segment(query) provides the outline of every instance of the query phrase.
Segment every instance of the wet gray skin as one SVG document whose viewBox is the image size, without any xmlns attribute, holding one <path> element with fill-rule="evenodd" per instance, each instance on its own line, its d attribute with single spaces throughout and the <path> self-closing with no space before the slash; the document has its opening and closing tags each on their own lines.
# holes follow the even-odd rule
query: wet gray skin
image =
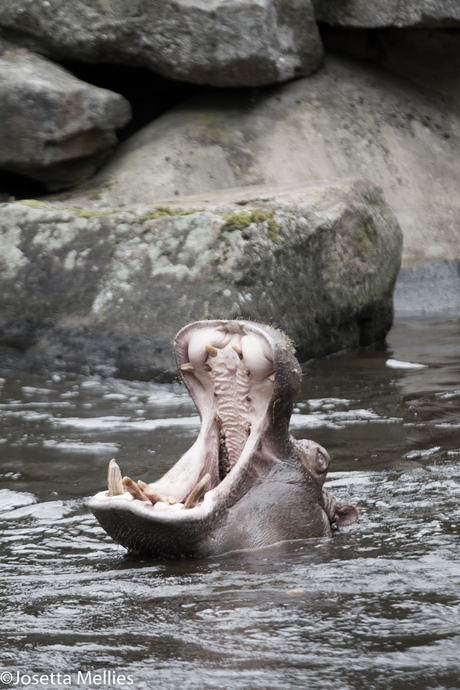
<svg viewBox="0 0 460 690">
<path fill-rule="evenodd" d="M 243 321 L 203 321 L 190 324 L 180 331 L 175 340 L 176 359 L 181 376 L 200 413 L 201 429 L 196 442 L 161 479 L 150 484 L 136 483 L 127 476 L 123 480 L 115 460 L 110 463 L 108 479 L 109 490 L 98 493 L 87 505 L 110 536 L 133 553 L 144 553 L 161 557 L 208 556 L 240 549 L 256 548 L 287 540 L 329 536 L 340 525 L 349 525 L 358 518 L 355 506 L 338 504 L 323 488 L 330 462 L 328 452 L 314 441 L 296 441 L 288 432 L 294 397 L 301 383 L 301 371 L 291 343 L 285 334 L 269 326 Z"/>
</svg>

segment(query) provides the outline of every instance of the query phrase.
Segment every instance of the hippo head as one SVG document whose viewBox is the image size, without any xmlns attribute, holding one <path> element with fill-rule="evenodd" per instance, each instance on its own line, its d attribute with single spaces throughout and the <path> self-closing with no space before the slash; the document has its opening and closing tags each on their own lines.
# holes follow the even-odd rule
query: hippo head
<svg viewBox="0 0 460 690">
<path fill-rule="evenodd" d="M 99 493 L 87 504 L 108 534 L 133 553 L 144 553 L 162 557 L 209 556 L 237 549 L 261 547 L 285 540 L 327 536 L 341 524 L 349 524 L 358 518 L 354 506 L 341 506 L 322 488 L 330 462 L 328 452 L 312 441 L 297 441 L 289 436 L 288 428 L 294 396 L 300 386 L 301 372 L 291 343 L 284 333 L 269 326 L 240 320 L 234 321 L 203 321 L 190 324 L 179 332 L 174 343 L 177 363 L 182 378 L 200 412 L 201 430 L 195 443 L 161 479 L 150 484 L 122 477 L 115 460 L 109 464 L 108 490 Z"/>
</svg>

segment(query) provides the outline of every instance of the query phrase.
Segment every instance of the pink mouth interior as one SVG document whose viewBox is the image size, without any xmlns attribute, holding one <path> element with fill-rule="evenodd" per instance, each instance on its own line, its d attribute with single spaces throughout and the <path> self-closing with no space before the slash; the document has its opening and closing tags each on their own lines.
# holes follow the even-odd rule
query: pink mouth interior
<svg viewBox="0 0 460 690">
<path fill-rule="evenodd" d="M 201 417 L 201 430 L 194 444 L 162 478 L 149 485 L 164 497 L 171 497 L 175 502 L 173 506 L 162 500 L 155 505 L 139 500 L 149 509 L 175 511 L 182 509 L 187 498 L 203 478 L 210 475 L 199 501 L 212 501 L 215 489 L 221 491 L 229 484 L 225 480 L 239 463 L 252 454 L 269 422 L 267 410 L 274 391 L 274 363 L 271 343 L 264 331 L 248 322 L 225 322 L 202 322 L 188 326 L 178 334 L 175 346 L 178 365 L 185 382 L 190 391 Z M 109 497 L 132 499 L 131 494 Z"/>
</svg>

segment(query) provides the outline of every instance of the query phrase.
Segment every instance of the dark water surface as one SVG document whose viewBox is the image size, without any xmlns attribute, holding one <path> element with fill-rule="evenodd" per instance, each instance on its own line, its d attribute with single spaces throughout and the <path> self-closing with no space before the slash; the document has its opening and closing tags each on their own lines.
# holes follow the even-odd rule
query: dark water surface
<svg viewBox="0 0 460 690">
<path fill-rule="evenodd" d="M 391 332 L 386 348 L 344 354 L 308 365 L 291 427 L 297 438 L 314 438 L 329 449 L 333 466 L 326 486 L 340 499 L 357 504 L 361 521 L 330 539 L 286 543 L 257 551 L 235 553 L 214 559 L 173 562 L 131 558 L 106 535 L 84 506 L 87 498 L 104 487 L 108 461 L 115 455 L 125 474 L 150 482 L 165 472 L 192 443 L 199 427 L 196 412 L 183 387 L 69 376 L 6 378 L 0 388 L 0 505 L 1 563 L 0 670 L 25 675 L 16 687 L 56 687 L 71 682 L 71 687 L 122 687 L 176 689 L 359 688 L 458 688 L 460 684 L 460 318 L 441 317 L 400 320 Z M 424 364 L 424 368 L 390 368 L 387 360 Z"/>
</svg>

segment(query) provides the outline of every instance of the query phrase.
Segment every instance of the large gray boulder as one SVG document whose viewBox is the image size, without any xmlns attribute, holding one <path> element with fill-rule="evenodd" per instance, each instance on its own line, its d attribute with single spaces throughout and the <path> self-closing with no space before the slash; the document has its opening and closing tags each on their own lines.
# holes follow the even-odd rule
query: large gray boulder
<svg viewBox="0 0 460 690">
<path fill-rule="evenodd" d="M 422 86 L 435 92 L 439 92 L 460 101 L 460 30 L 408 28 L 402 29 L 395 28 L 373 29 L 351 29 L 338 27 L 323 28 L 322 37 L 326 49 L 335 52 L 347 53 L 360 59 L 377 63 L 389 71 L 409 79 Z"/>
<path fill-rule="evenodd" d="M 62 189 L 79 183 L 93 175 L 117 144 L 115 129 L 124 125 L 131 117 L 130 104 L 120 95 L 81 81 L 61 67 L 40 56 L 22 51 L 6 50 L 0 57 L 0 167 L 33 178 L 46 184 L 50 190 Z"/>
<path fill-rule="evenodd" d="M 402 238 L 397 220 L 378 187 L 362 179 L 281 190 L 267 188 L 239 189 L 186 200 L 153 207 L 137 207 L 110 213 L 73 209 L 35 201 L 0 204 L 1 251 L 0 256 L 0 345 L 15 345 L 21 365 L 77 370 L 122 376 L 168 376 L 173 370 L 170 345 L 176 332 L 188 322 L 209 318 L 242 318 L 263 321 L 280 327 L 292 337 L 302 361 L 349 347 L 369 344 L 384 337 L 391 326 L 393 313 L 392 292 L 400 264 Z M 0 349 L 0 370 L 11 358 L 11 347 Z"/>
<path fill-rule="evenodd" d="M 148 0 L 144 2 L 125 0 L 107 3 L 84 0 L 48 0 L 36 3 L 25 0 L 0 0 L 0 32 L 5 38 L 12 37 L 26 47 L 54 58 L 92 62 L 119 63 L 147 67 L 169 78 L 203 84 L 222 86 L 253 86 L 281 82 L 297 76 L 309 74 L 319 66 L 322 58 L 322 47 L 310 0 L 185 0 Z"/>
<path fill-rule="evenodd" d="M 313 76 L 253 94 L 228 95 L 224 92 L 192 99 L 159 118 L 124 143 L 98 177 L 100 201 L 91 201 L 94 191 L 81 190 L 72 202 L 102 208 L 112 208 L 118 204 L 151 203 L 163 198 L 185 196 L 227 187 L 261 184 L 282 185 L 364 175 L 383 188 L 386 197 L 396 213 L 404 233 L 404 263 L 459 258 L 458 225 L 460 214 L 460 114 L 457 102 L 446 96 L 435 94 L 378 68 L 351 59 L 329 56 L 323 69 Z"/>
<path fill-rule="evenodd" d="M 313 0 L 317 20 L 331 25 L 357 28 L 404 27 L 414 26 L 421 27 L 445 27 L 460 26 L 460 3 L 456 0 L 317 0 Z"/>
</svg>

